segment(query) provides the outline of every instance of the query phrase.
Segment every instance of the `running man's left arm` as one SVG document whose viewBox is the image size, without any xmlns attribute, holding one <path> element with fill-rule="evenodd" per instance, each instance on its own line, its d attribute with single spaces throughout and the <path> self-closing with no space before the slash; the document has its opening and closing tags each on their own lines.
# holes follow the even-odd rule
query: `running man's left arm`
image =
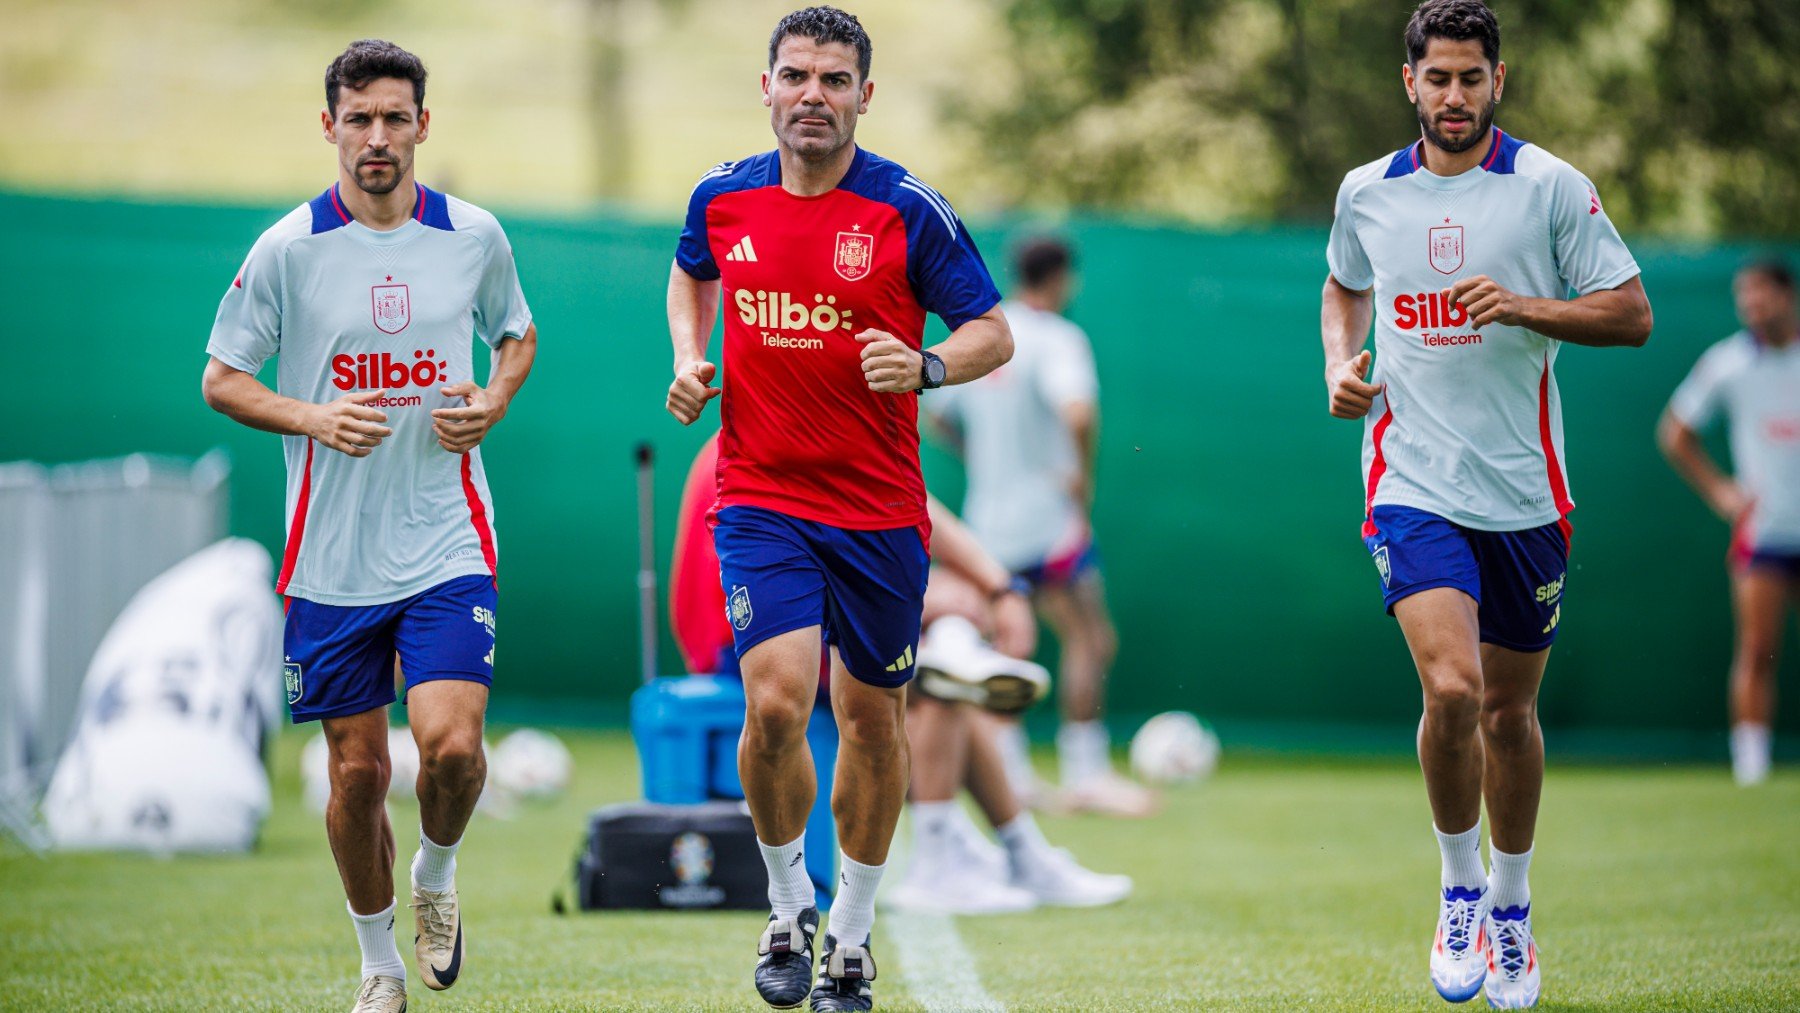
<svg viewBox="0 0 1800 1013">
<path fill-rule="evenodd" d="M 1591 182 L 1571 167 L 1558 163 L 1549 184 L 1551 238 L 1557 269 L 1567 288 L 1578 295 L 1572 300 L 1525 297 L 1507 290 L 1486 275 L 1463 279 L 1442 292 L 1449 300 L 1463 304 L 1477 330 L 1488 323 L 1522 326 L 1552 339 L 1594 347 L 1624 346 L 1641 347 L 1648 341 L 1653 325 L 1652 310 L 1636 264 L 1607 215 Z"/>
<path fill-rule="evenodd" d="M 497 221 L 487 218 L 473 220 L 468 227 L 483 243 L 483 269 L 474 298 L 473 322 L 476 335 L 493 350 L 489 380 L 485 389 L 470 379 L 441 387 L 443 396 L 463 398 L 463 406 L 432 410 L 433 433 L 444 450 L 463 455 L 476 447 L 507 412 L 511 402 L 529 375 L 536 355 L 536 331 L 520 285 L 511 247 Z"/>
<path fill-rule="evenodd" d="M 997 304 L 983 314 L 962 324 L 943 341 L 929 350 L 944 361 L 947 385 L 966 383 L 985 375 L 1009 361 L 1014 347 L 1010 328 Z M 903 394 L 923 387 L 923 356 L 890 333 L 871 328 L 854 335 L 863 344 L 862 359 L 865 378 L 871 391 Z"/>
</svg>

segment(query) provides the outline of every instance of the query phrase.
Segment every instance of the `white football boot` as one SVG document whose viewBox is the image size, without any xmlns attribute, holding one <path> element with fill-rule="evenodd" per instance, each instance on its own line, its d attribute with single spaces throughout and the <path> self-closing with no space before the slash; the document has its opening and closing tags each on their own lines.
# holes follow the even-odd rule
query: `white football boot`
<svg viewBox="0 0 1800 1013">
<path fill-rule="evenodd" d="M 448 989 L 456 982 L 462 969 L 464 945 L 457 891 L 454 885 L 444 891 L 430 891 L 413 884 L 411 906 L 414 910 L 416 927 L 415 946 L 416 965 L 425 984 L 433 990 Z"/>
<path fill-rule="evenodd" d="M 1541 990 L 1541 973 L 1530 922 L 1530 909 L 1528 905 L 1492 911 L 1488 919 L 1488 931 L 1491 944 L 1485 988 L 1489 1005 L 1498 1009 L 1521 1009 L 1535 1007 Z"/>
<path fill-rule="evenodd" d="M 1488 976 L 1491 941 L 1487 921 L 1491 904 L 1489 891 L 1455 887 L 1443 889 L 1436 929 L 1430 955 L 1430 972 L 1432 983 L 1442 998 L 1450 1002 L 1467 1002 L 1479 992 Z"/>
<path fill-rule="evenodd" d="M 1095 907 L 1109 905 L 1123 900 L 1132 892 L 1134 883 L 1128 875 L 1095 873 L 1080 865 L 1066 849 L 1037 847 L 1024 854 L 1011 855 L 1010 883 L 1026 891 L 1041 905 L 1068 907 Z"/>
<path fill-rule="evenodd" d="M 363 980 L 351 1013 L 404 1013 L 407 1009 L 407 995 L 404 979 L 386 975 L 371 975 Z"/>
<path fill-rule="evenodd" d="M 1049 693 L 1050 677 L 1046 669 L 1031 661 L 1013 658 L 992 649 L 969 620 L 953 615 L 936 619 L 922 637 L 917 654 L 917 686 L 922 693 L 940 700 L 972 704 L 997 713 L 1012 714 L 1023 712 Z"/>
</svg>

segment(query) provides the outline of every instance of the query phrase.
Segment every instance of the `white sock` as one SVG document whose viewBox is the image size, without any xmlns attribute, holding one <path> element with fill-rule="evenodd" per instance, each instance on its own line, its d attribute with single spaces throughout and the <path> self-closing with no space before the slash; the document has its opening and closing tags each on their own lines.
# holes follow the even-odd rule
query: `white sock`
<svg viewBox="0 0 1800 1013">
<path fill-rule="evenodd" d="M 1015 794 L 1022 798 L 1030 798 L 1035 789 L 1035 773 L 1029 756 L 1029 742 L 1021 722 L 1013 721 L 1002 724 L 997 741 L 1001 754 L 1006 778 Z"/>
<path fill-rule="evenodd" d="M 914 831 L 914 861 L 923 863 L 933 861 L 946 850 L 953 828 L 952 824 L 960 807 L 954 800 L 933 802 L 915 802 L 910 805 Z"/>
<path fill-rule="evenodd" d="M 1031 813 L 1022 811 L 1010 821 L 996 828 L 999 838 L 1006 849 L 1015 871 L 1021 864 L 1030 862 L 1052 848 L 1042 834 Z"/>
<path fill-rule="evenodd" d="M 1767 778 L 1771 764 L 1772 740 L 1770 725 L 1747 722 L 1740 722 L 1733 725 L 1731 732 L 1731 751 L 1734 778 L 1739 785 L 1747 786 L 1759 783 Z"/>
<path fill-rule="evenodd" d="M 346 902 L 346 907 L 353 922 L 361 953 L 361 975 L 364 979 L 377 974 L 395 977 L 405 981 L 406 967 L 399 954 L 395 941 L 394 931 L 396 903 L 392 902 L 382 911 L 367 915 L 357 914 Z"/>
<path fill-rule="evenodd" d="M 1057 734 L 1057 744 L 1062 782 L 1065 787 L 1074 786 L 1110 771 L 1109 739 L 1106 727 L 1101 721 L 1062 722 Z"/>
<path fill-rule="evenodd" d="M 461 841 L 446 845 L 440 845 L 431 841 L 422 828 L 419 836 L 420 848 L 412 861 L 411 872 L 412 882 L 420 888 L 435 892 L 447 890 L 453 885 L 456 866 L 456 854 Z"/>
<path fill-rule="evenodd" d="M 803 848 L 804 834 L 786 845 L 773 847 L 758 840 L 768 874 L 769 884 L 769 899 L 773 913 L 779 918 L 789 918 L 812 906 L 814 902 L 814 890 L 805 865 Z"/>
<path fill-rule="evenodd" d="M 872 929 L 875 918 L 875 896 L 885 865 L 863 865 L 840 851 L 840 885 L 831 907 L 829 933 L 844 945 L 862 946 Z"/>
<path fill-rule="evenodd" d="M 1480 851 L 1481 829 L 1479 819 L 1475 826 L 1461 833 L 1446 834 L 1434 827 L 1442 857 L 1441 885 L 1445 888 L 1458 887 L 1479 891 L 1487 887 L 1487 877 L 1484 871 Z"/>
<path fill-rule="evenodd" d="M 1528 872 L 1533 850 L 1529 849 L 1520 854 L 1507 854 L 1489 841 L 1492 869 L 1489 879 L 1492 902 L 1495 910 L 1524 907 L 1530 904 Z"/>
</svg>

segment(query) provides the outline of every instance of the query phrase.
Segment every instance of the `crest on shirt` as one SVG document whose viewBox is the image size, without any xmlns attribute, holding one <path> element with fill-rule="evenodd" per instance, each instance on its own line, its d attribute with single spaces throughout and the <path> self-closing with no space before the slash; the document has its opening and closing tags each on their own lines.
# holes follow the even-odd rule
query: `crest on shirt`
<svg viewBox="0 0 1800 1013">
<path fill-rule="evenodd" d="M 1429 231 L 1429 259 L 1432 267 L 1440 273 L 1450 275 L 1462 268 L 1464 261 L 1464 227 L 1459 225 L 1432 227 Z"/>
<path fill-rule="evenodd" d="M 388 334 L 396 334 L 405 329 L 410 322 L 410 303 L 408 286 L 402 283 L 372 286 L 372 301 L 374 322 L 378 329 Z"/>
<path fill-rule="evenodd" d="M 728 603 L 728 616 L 735 629 L 739 631 L 747 630 L 753 619 L 753 612 L 747 586 L 735 586 Z"/>
<path fill-rule="evenodd" d="M 837 235 L 835 248 L 834 267 L 838 275 L 848 281 L 859 281 L 870 272 L 873 258 L 874 236 L 857 231 L 849 232 L 839 231 Z"/>
</svg>

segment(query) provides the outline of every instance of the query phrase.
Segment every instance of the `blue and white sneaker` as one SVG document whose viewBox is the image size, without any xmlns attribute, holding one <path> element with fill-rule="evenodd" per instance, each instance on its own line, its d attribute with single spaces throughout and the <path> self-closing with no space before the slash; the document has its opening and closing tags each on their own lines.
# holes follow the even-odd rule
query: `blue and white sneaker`
<svg viewBox="0 0 1800 1013">
<path fill-rule="evenodd" d="M 1487 925 L 1490 903 L 1488 890 L 1451 887 L 1444 889 L 1430 959 L 1430 971 L 1432 982 L 1441 997 L 1450 1002 L 1467 1002 L 1479 992 L 1488 976 L 1490 939 Z"/>
<path fill-rule="evenodd" d="M 797 1009 L 807 998 L 811 984 L 813 965 L 813 940 L 819 926 L 819 915 L 816 908 L 808 907 L 793 917 L 784 919 L 772 914 L 758 945 L 759 960 L 755 968 L 754 978 L 759 995 L 772 1007 L 778 1009 Z"/>
<path fill-rule="evenodd" d="M 1485 987 L 1489 1005 L 1498 1009 L 1524 1009 L 1536 1006 L 1541 988 L 1541 974 L 1530 922 L 1530 905 L 1493 910 L 1488 920 L 1491 943 Z"/>
<path fill-rule="evenodd" d="M 838 1013 L 842 1011 L 870 1011 L 873 1007 L 871 982 L 876 978 L 876 966 L 869 948 L 869 940 L 866 936 L 861 946 L 841 946 L 833 935 L 827 934 L 816 983 L 811 994 L 810 1009 L 816 1013 Z"/>
</svg>

